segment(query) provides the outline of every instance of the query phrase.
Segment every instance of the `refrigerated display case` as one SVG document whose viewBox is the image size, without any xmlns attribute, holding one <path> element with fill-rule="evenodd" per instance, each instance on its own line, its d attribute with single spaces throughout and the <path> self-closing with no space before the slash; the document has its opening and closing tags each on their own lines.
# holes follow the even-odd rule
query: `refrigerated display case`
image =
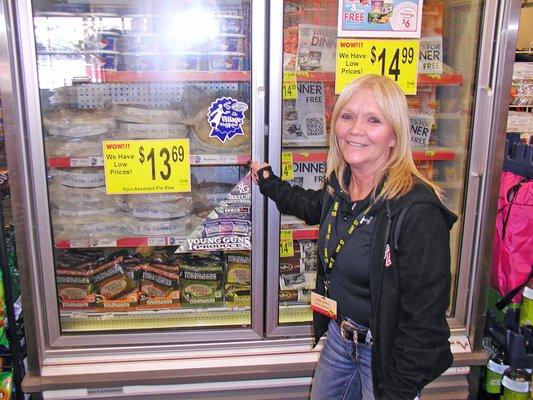
<svg viewBox="0 0 533 400">
<path fill-rule="evenodd" d="M 231 394 L 233 398 L 307 398 L 319 349 L 311 349 L 309 294 L 316 276 L 316 229 L 279 213 L 251 184 L 247 160 L 269 161 L 284 178 L 312 189 L 323 184 L 330 116 L 335 100 L 335 50 L 338 1 L 160 0 L 2 1 L 7 29 L 0 32 L 1 88 L 17 233 L 27 330 L 29 368 L 24 383 L 27 392 L 42 393 L 43 398 L 120 398 L 143 395 L 152 398 L 218 398 Z M 423 120 L 431 131 L 428 142 L 418 143 L 413 153 L 420 169 L 446 190 L 448 206 L 461 217 L 452 234 L 453 278 L 449 316 L 456 363 L 437 384 L 425 390 L 426 399 L 442 390 L 464 396 L 468 366 L 478 361 L 474 350 L 483 294 L 478 283 L 483 275 L 483 244 L 479 229 L 490 219 L 492 172 L 498 165 L 490 158 L 498 137 L 497 122 L 488 119 L 505 87 L 505 48 L 514 38 L 509 28 L 518 2 L 426 0 L 421 39 L 443 47 L 442 65 L 432 65 L 432 74 L 418 74 L 418 94 L 409 98 L 415 125 Z"/>
<path fill-rule="evenodd" d="M 477 80 L 482 71 L 477 69 L 484 57 L 481 51 L 482 29 L 487 29 L 487 21 L 483 22 L 483 15 L 490 6 L 487 2 L 473 1 L 469 2 L 426 0 L 423 4 L 419 60 L 433 58 L 432 62 L 419 61 L 416 95 L 407 95 L 410 116 L 413 154 L 416 166 L 425 176 L 441 187 L 445 194 L 445 205 L 460 217 L 451 232 L 452 282 L 448 315 L 459 327 L 466 316 L 465 304 L 461 301 L 462 284 L 467 281 L 469 267 L 466 256 L 474 242 L 472 237 L 464 237 L 463 232 L 473 219 L 467 208 L 466 197 L 472 197 L 469 157 L 477 151 L 485 132 L 479 132 L 475 122 Z M 292 183 L 314 189 L 321 188 L 327 156 L 327 139 L 330 134 L 329 122 L 336 96 L 334 89 L 335 70 L 328 57 L 315 56 L 316 64 L 311 67 L 307 64 L 309 43 L 321 43 L 314 47 L 315 54 L 326 55 L 337 44 L 323 40 L 324 32 L 336 31 L 338 1 L 321 2 L 303 0 L 299 1 L 285 1 L 280 23 L 284 29 L 273 39 L 283 44 L 283 52 L 271 64 L 271 79 L 286 89 L 289 79 L 296 79 L 296 100 L 287 98 L 286 90 L 275 94 L 271 89 L 271 102 L 280 106 L 271 110 L 269 124 L 271 130 L 283 132 L 280 138 L 271 138 L 269 145 L 270 160 L 282 177 Z M 302 272 L 316 261 L 316 252 L 299 250 L 303 246 L 310 247 L 309 241 L 316 243 L 317 227 L 310 227 L 293 217 L 278 214 L 274 204 L 269 204 L 269 237 L 277 238 L 270 243 L 269 274 L 267 295 L 270 309 L 277 309 L 267 317 L 267 331 L 274 335 L 299 334 L 308 335 L 308 330 L 302 328 L 302 322 L 311 320 L 310 298 L 304 294 L 315 283 Z M 294 264 L 293 257 L 300 258 L 298 276 L 287 264 Z M 363 10 L 374 5 L 355 2 L 354 8 Z M 291 240 L 294 251 L 289 254 L 282 249 Z M 275 256 L 276 242 L 280 245 L 279 258 Z M 432 49 L 430 58 L 424 49 Z"/>
</svg>

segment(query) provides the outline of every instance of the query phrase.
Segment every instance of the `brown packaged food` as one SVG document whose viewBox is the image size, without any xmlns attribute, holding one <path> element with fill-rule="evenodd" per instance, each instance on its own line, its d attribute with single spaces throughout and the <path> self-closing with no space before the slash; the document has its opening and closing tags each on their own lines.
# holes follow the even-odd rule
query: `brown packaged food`
<svg viewBox="0 0 533 400">
<path fill-rule="evenodd" d="M 140 305 L 158 308 L 163 307 L 179 306 L 179 275 L 177 269 L 165 268 L 161 265 L 152 265 L 144 264 L 139 266 L 140 274 L 140 281 L 139 285 L 140 291 Z"/>
<path fill-rule="evenodd" d="M 117 259 L 97 267 L 94 272 L 93 278 L 94 292 L 99 295 L 103 299 L 108 300 L 117 298 L 124 293 L 132 291 L 136 286 L 135 282 L 128 273 L 126 266 L 122 261 L 122 257 L 118 257 Z"/>
</svg>

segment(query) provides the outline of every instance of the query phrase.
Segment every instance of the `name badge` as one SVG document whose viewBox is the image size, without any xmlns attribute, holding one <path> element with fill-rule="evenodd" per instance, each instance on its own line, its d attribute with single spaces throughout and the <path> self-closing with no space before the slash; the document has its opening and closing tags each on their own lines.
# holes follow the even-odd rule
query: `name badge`
<svg viewBox="0 0 533 400">
<path fill-rule="evenodd" d="M 337 302 L 334 300 L 324 296 L 318 294 L 314 292 L 311 292 L 311 307 L 313 311 L 324 315 L 332 319 L 337 319 Z"/>
</svg>

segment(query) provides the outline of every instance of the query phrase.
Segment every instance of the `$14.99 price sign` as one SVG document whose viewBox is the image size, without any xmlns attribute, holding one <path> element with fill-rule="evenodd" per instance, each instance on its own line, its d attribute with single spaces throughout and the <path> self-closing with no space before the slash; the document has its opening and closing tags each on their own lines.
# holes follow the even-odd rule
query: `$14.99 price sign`
<svg viewBox="0 0 533 400">
<path fill-rule="evenodd" d="M 107 194 L 170 193 L 175 192 L 190 192 L 191 188 L 189 143 L 189 139 L 174 139 L 172 140 L 140 140 L 118 141 L 104 141 L 103 146 L 106 189 Z"/>
<path fill-rule="evenodd" d="M 419 56 L 419 40 L 394 40 L 340 39 L 337 42 L 336 77 L 335 93 L 340 93 L 344 87 L 354 79 L 367 74 L 376 74 L 388 77 L 396 82 L 407 96 L 416 94 L 418 60 Z"/>
</svg>

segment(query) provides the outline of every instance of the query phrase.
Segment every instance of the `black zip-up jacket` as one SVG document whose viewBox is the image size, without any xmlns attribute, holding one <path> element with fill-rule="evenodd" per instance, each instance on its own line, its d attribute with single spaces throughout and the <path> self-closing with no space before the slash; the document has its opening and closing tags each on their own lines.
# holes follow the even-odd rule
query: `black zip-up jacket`
<svg viewBox="0 0 533 400">
<path fill-rule="evenodd" d="M 405 195 L 393 200 L 377 202 L 368 213 L 375 218 L 370 264 L 370 286 L 371 308 L 370 327 L 373 338 L 371 365 L 375 398 L 382 400 L 413 400 L 421 389 L 451 366 L 453 359 L 448 341 L 450 333 L 445 314 L 449 303 L 450 267 L 449 232 L 457 217 L 445 207 L 430 188 L 421 182 L 416 182 L 411 191 Z M 275 202 L 280 212 L 298 217 L 310 225 L 321 224 L 332 204 L 333 198 L 325 188 L 320 190 L 307 190 L 280 180 L 268 166 L 270 175 L 268 179 L 263 179 L 263 173 L 258 173 L 260 191 Z M 315 345 L 327 330 L 328 318 L 315 312 L 313 318 Z M 323 276 L 324 266 L 318 264 L 316 293 L 324 294 Z M 328 183 L 335 191 L 341 191 L 337 179 L 333 176 Z M 385 267 L 385 254 L 387 244 L 389 248 L 392 264 Z"/>
</svg>

